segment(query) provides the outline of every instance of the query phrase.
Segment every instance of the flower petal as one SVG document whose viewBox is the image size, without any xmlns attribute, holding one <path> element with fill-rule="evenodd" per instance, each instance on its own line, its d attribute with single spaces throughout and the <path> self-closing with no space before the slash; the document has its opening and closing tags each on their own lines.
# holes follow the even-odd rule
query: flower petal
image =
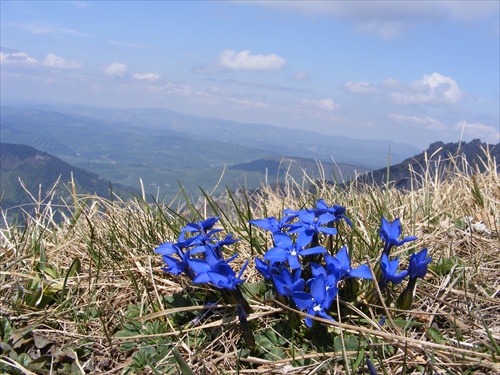
<svg viewBox="0 0 500 375">
<path fill-rule="evenodd" d="M 274 263 L 277 262 L 282 262 L 286 260 L 287 258 L 287 252 L 283 248 L 277 247 L 275 247 L 270 249 L 265 253 L 264 258 L 266 260 L 268 260 Z"/>
<path fill-rule="evenodd" d="M 302 257 L 303 256 L 318 254 L 322 254 L 327 252 L 327 251 L 324 247 L 320 246 L 316 246 L 314 247 L 300 250 L 299 253 Z"/>
<path fill-rule="evenodd" d="M 298 291 L 293 293 L 293 300 L 299 310 L 305 310 L 313 306 L 313 303 L 311 294 L 302 291 Z"/>
<path fill-rule="evenodd" d="M 359 266 L 358 267 L 351 270 L 350 275 L 351 277 L 355 277 L 367 279 L 372 279 L 372 275 L 369 266 L 365 264 Z"/>
</svg>

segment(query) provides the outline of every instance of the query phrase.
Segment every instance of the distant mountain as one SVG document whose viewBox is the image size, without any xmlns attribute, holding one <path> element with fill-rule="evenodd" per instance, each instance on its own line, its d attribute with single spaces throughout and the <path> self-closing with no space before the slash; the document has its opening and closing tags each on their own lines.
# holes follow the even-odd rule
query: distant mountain
<svg viewBox="0 0 500 375">
<path fill-rule="evenodd" d="M 53 203 L 61 203 L 60 198 L 70 205 L 72 200 L 70 191 L 67 187 L 72 179 L 75 183 L 77 193 L 95 194 L 102 197 L 111 198 L 110 186 L 114 193 L 124 198 L 131 197 L 132 189 L 118 184 L 112 185 L 98 175 L 70 165 L 55 156 L 26 145 L 0 143 L 0 195 L 3 199 L 0 204 L 3 209 L 10 209 L 18 206 L 35 203 L 29 197 L 27 192 L 21 186 L 20 180 L 30 193 L 38 197 L 40 187 L 40 195 L 43 200 L 48 195 L 56 182 L 60 179 L 60 184 L 53 190 L 54 194 Z"/>
<path fill-rule="evenodd" d="M 487 158 L 484 150 L 488 150 L 491 157 L 496 159 L 497 165 L 497 170 L 500 170 L 500 143 L 495 145 L 483 143 L 478 139 L 468 142 L 448 143 L 446 144 L 440 141 L 432 143 L 428 149 L 389 168 L 384 168 L 369 172 L 366 175 L 359 177 L 357 181 L 361 183 L 376 184 L 381 185 L 387 183 L 387 177 L 389 173 L 389 182 L 395 187 L 399 189 L 411 189 L 411 179 L 418 184 L 412 188 L 418 188 L 427 172 L 430 173 L 430 178 L 434 178 L 436 175 L 440 178 L 446 178 L 447 171 L 461 171 L 469 174 L 484 171 L 487 164 Z M 467 162 L 468 166 L 461 162 L 463 156 Z"/>
<path fill-rule="evenodd" d="M 97 108 L 80 106 L 54 107 L 44 106 L 37 110 L 38 121 L 44 121 L 47 113 L 50 117 L 57 113 L 63 116 L 69 116 L 81 124 L 101 123 L 102 126 L 122 131 L 127 130 L 137 133 L 152 134 L 160 138 L 171 134 L 186 137 L 191 140 L 203 140 L 209 143 L 214 141 L 239 145 L 245 149 L 249 148 L 266 152 L 268 156 L 289 156 L 308 158 L 329 162 L 333 160 L 337 163 L 347 163 L 371 169 L 379 168 L 385 165 L 390 148 L 392 162 L 397 163 L 420 151 L 417 147 L 385 140 L 363 140 L 340 136 L 326 135 L 311 131 L 260 124 L 243 123 L 215 118 L 190 115 L 164 109 L 119 109 Z M 25 116 L 27 110 L 5 106 L 2 110 L 2 117 L 7 125 L 17 118 Z M 241 161 L 229 162 L 225 164 L 233 164 Z"/>
<path fill-rule="evenodd" d="M 249 162 L 232 165 L 229 170 L 241 170 L 247 172 L 257 172 L 268 176 L 268 183 L 275 183 L 277 177 L 280 181 L 288 174 L 296 178 L 300 178 L 304 173 L 311 178 L 315 178 L 334 179 L 338 181 L 347 181 L 357 175 L 366 173 L 369 169 L 345 163 L 322 162 L 311 159 L 294 157 L 271 157 L 269 158 L 259 159 Z"/>
<path fill-rule="evenodd" d="M 179 192 L 179 182 L 190 196 L 194 198 L 200 194 L 200 187 L 208 192 L 243 186 L 250 189 L 257 187 L 268 177 L 276 182 L 276 175 L 266 174 L 265 168 L 233 167 L 247 163 L 263 165 L 263 160 L 279 160 L 284 157 L 302 161 L 292 166 L 293 171 L 301 172 L 295 165 L 303 164 L 309 158 L 308 170 L 318 176 L 315 159 L 327 165 L 338 164 L 342 172 L 356 170 L 360 173 L 386 165 L 389 149 L 392 162 L 401 161 L 420 150 L 407 145 L 378 140 L 357 140 L 345 137 L 334 137 L 303 130 L 283 128 L 259 124 L 246 124 L 206 117 L 199 117 L 161 109 L 109 109 L 85 107 L 6 107 L 1 108 L 0 129 L 2 142 L 28 145 L 51 154 L 70 164 L 103 176 L 118 184 L 138 187 L 141 179 L 147 193 L 169 200 Z M 338 167 L 328 167 L 327 172 L 340 172 Z"/>
</svg>

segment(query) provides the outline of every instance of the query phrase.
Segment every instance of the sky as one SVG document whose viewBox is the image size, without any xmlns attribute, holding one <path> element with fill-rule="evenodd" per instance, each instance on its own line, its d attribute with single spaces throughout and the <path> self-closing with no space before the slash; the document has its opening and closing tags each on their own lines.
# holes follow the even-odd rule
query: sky
<svg viewBox="0 0 500 375">
<path fill-rule="evenodd" d="M 423 149 L 436 140 L 448 142 L 469 141 L 476 138 L 498 144 L 500 135 L 500 40 L 500 1 L 494 1 L 150 1 L 17 1 L 1 0 L 0 4 L 1 22 L 1 104 L 18 101 L 55 104 L 62 103 L 118 108 L 163 108 L 190 114 L 227 119 L 250 124 L 258 123 L 363 139 L 380 139 L 406 143 Z"/>
</svg>

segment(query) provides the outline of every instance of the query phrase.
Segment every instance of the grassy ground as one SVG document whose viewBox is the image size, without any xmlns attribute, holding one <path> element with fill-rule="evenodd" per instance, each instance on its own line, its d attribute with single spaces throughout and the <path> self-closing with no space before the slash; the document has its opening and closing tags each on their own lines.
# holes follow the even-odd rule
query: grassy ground
<svg viewBox="0 0 500 375">
<path fill-rule="evenodd" d="M 224 205 L 207 198 L 203 206 L 196 207 L 181 197 L 173 202 L 146 204 L 142 198 L 126 202 L 74 194 L 75 201 L 67 205 L 41 205 L 42 197 L 33 197 L 35 212 L 26 216 L 25 226 L 4 222 L 0 235 L 0 373 L 37 374 L 131 373 L 152 374 L 350 374 L 367 373 L 366 358 L 370 359 L 379 374 L 499 374 L 500 352 L 500 186 L 496 161 L 490 160 L 487 172 L 472 176 L 452 168 L 445 181 L 438 180 L 429 168 L 423 182 L 407 192 L 354 184 L 343 190 L 315 181 L 290 179 L 281 193 L 266 186 L 262 191 L 237 197 L 228 193 L 228 203 Z M 254 267 L 253 259 L 270 248 L 270 239 L 262 230 L 248 226 L 248 220 L 280 215 L 284 208 L 298 209 L 312 207 L 319 197 L 329 203 L 345 206 L 354 227 L 341 226 L 334 246 L 350 245 L 353 263 L 376 264 L 382 245 L 379 235 L 381 215 L 390 220 L 401 218 L 404 236 L 417 235 L 419 240 L 395 249 L 406 269 L 408 254 L 426 247 L 433 258 L 426 279 L 419 280 L 412 311 L 398 311 L 390 301 L 379 307 L 364 303 L 362 294 L 356 301 L 337 300 L 333 309 L 338 322 L 322 321 L 311 330 L 294 321 L 288 307 L 277 300 Z M 164 241 L 175 241 L 181 227 L 191 220 L 200 220 L 214 213 L 221 216 L 220 226 L 242 240 L 229 249 L 240 254 L 234 262 L 235 268 L 250 260 L 243 276 L 247 279 L 242 290 L 254 311 L 246 317 L 257 346 L 252 350 L 242 338 L 242 329 L 233 306 L 224 304 L 217 292 L 203 285 L 194 285 L 184 276 L 173 276 L 162 271 L 162 258 L 152 250 Z M 64 219 L 60 225 L 53 220 L 56 212 L 64 212 Z M 455 164 L 474 170 L 464 159 L 456 158 Z M 219 303 L 219 309 L 208 310 L 207 302 Z M 384 325 L 379 324 L 383 315 L 387 317 Z M 394 293 L 404 288 L 404 284 L 395 288 Z"/>
</svg>

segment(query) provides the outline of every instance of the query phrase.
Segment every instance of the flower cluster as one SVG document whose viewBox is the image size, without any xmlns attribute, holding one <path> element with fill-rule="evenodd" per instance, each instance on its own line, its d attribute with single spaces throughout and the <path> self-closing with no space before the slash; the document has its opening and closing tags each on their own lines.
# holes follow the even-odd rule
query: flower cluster
<svg viewBox="0 0 500 375">
<path fill-rule="evenodd" d="M 331 207 L 323 200 L 319 200 L 314 208 L 296 211 L 288 209 L 283 211 L 283 217 L 280 221 L 273 217 L 250 221 L 250 223 L 271 232 L 274 246 L 265 253 L 262 259 L 255 259 L 257 270 L 268 280 L 272 282 L 278 295 L 287 299 L 291 306 L 307 312 L 305 322 L 308 327 L 312 327 L 313 323 L 311 316 L 317 316 L 325 319 L 334 320 L 329 313 L 330 308 L 338 293 L 338 285 L 340 281 L 352 278 L 360 278 L 371 279 L 372 276 L 367 264 L 352 268 L 347 246 L 342 247 L 335 255 L 331 255 L 323 245 L 327 239 L 337 234 L 336 224 L 341 220 L 345 220 L 348 225 L 352 225 L 350 221 L 345 215 L 345 208 L 335 205 Z"/>
<path fill-rule="evenodd" d="M 382 216 L 381 224 L 380 237 L 384 242 L 384 248 L 377 269 L 377 280 L 379 288 L 382 290 L 386 288 L 389 282 L 393 284 L 400 284 L 409 275 L 410 279 L 404 291 L 399 297 L 397 301 L 397 307 L 406 310 L 410 308 L 413 300 L 417 278 L 424 278 L 428 269 L 428 265 L 433 257 L 427 257 L 428 250 L 425 248 L 418 253 L 413 253 L 410 257 L 409 268 L 406 270 L 398 271 L 399 265 L 399 257 L 389 260 L 390 251 L 393 246 L 400 246 L 406 243 L 418 239 L 414 236 L 409 236 L 399 240 L 401 233 L 401 226 L 399 217 L 390 223 Z M 371 297 L 376 294 L 372 290 Z M 369 301 L 373 301 L 373 298 L 368 298 Z"/>
<path fill-rule="evenodd" d="M 249 221 L 250 224 L 271 232 L 273 244 L 260 258 L 255 258 L 255 267 L 273 286 L 277 297 L 295 309 L 306 311 L 306 326 L 313 327 L 313 316 L 332 320 L 332 304 L 338 298 L 356 301 L 360 291 L 358 278 L 371 280 L 371 288 L 364 292 L 367 302 L 379 302 L 379 291 L 387 289 L 389 284 L 399 284 L 409 276 L 408 284 L 397 300 L 397 306 L 402 309 L 409 309 L 412 303 L 417 279 L 425 277 L 431 257 L 427 256 L 427 248 L 410 256 L 408 269 L 399 271 L 399 258 L 390 258 L 391 248 L 416 240 L 415 235 L 401 239 L 401 226 L 399 217 L 390 223 L 382 216 L 380 234 L 384 244 L 381 256 L 372 273 L 367 264 L 352 267 L 349 249 L 345 246 L 333 251 L 333 237 L 337 235 L 339 222 L 344 221 L 349 226 L 353 226 L 346 214 L 346 208 L 336 205 L 330 206 L 321 198 L 314 208 L 295 210 L 287 209 L 283 211 L 281 220 L 273 217 Z M 186 274 L 194 283 L 205 283 L 219 289 L 226 303 L 236 304 L 241 321 L 248 334 L 246 315 L 252 310 L 238 287 L 246 280 L 241 277 L 249 262 L 247 260 L 237 274 L 229 264 L 238 254 L 225 259 L 223 248 L 239 241 L 230 234 L 223 238 L 219 238 L 220 229 L 213 229 L 220 217 L 213 217 L 196 223 L 188 223 L 181 231 L 177 242 L 165 242 L 154 250 L 162 256 L 166 266 L 163 270 L 174 275 Z"/>
<path fill-rule="evenodd" d="M 244 282 L 242 275 L 248 263 L 247 260 L 237 275 L 229 264 L 238 254 L 232 256 L 226 260 L 223 253 L 223 247 L 239 241 L 230 234 L 221 240 L 217 235 L 222 229 L 212 229 L 221 217 L 212 217 L 200 222 L 187 224 L 181 231 L 177 242 L 165 242 L 154 250 L 162 256 L 166 266 L 163 270 L 174 275 L 185 274 L 195 283 L 207 283 L 221 290 L 223 296 L 227 303 L 236 303 L 241 305 L 246 312 L 250 311 L 248 304 L 237 287 Z"/>
</svg>

